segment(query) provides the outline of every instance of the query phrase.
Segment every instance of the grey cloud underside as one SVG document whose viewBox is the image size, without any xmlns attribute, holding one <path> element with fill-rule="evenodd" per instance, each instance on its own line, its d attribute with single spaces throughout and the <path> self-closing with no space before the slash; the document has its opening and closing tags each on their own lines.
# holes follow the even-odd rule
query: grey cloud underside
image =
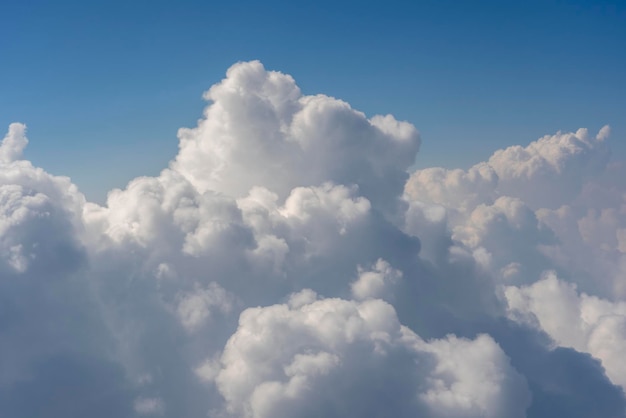
<svg viewBox="0 0 626 418">
<path fill-rule="evenodd" d="M 111 190 L 105 207 L 88 202 L 68 178 L 51 175 L 21 158 L 27 142 L 24 124 L 11 124 L 0 151 L 0 415 L 39 417 L 141 417 L 366 417 L 623 417 L 626 412 L 626 284 L 626 205 L 622 163 L 609 161 L 608 126 L 594 136 L 583 130 L 543 137 L 527 146 L 506 148 L 467 171 L 432 168 L 409 174 L 421 141 L 416 128 L 389 115 L 369 118 L 333 97 L 303 95 L 290 75 L 266 70 L 259 62 L 237 63 L 205 95 L 209 103 L 196 128 L 179 130 L 180 152 L 159 176 L 133 179 L 124 190 Z"/>
</svg>

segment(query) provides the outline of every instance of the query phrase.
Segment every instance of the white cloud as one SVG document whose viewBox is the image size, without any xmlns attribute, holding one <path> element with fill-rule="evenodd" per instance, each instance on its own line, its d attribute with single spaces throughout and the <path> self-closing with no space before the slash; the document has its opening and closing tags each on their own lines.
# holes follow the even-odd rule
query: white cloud
<svg viewBox="0 0 626 418">
<path fill-rule="evenodd" d="M 533 209 L 546 208 L 556 208 L 573 200 L 578 194 L 586 181 L 604 170 L 608 161 L 609 153 L 606 141 L 609 131 L 608 127 L 604 127 L 595 139 L 591 137 L 586 129 L 580 129 L 574 133 L 558 133 L 554 135 L 547 135 L 531 143 L 527 147 L 513 146 L 495 152 L 487 162 L 476 164 L 467 171 L 430 168 L 414 172 L 404 188 L 411 199 L 441 204 L 453 208 L 457 207 L 461 213 L 469 211 L 479 204 L 488 204 L 498 196 L 508 196 L 521 199 Z"/>
<path fill-rule="evenodd" d="M 389 293 L 389 286 L 393 286 L 402 276 L 402 272 L 392 268 L 390 264 L 383 259 L 379 259 L 373 267 L 372 265 L 372 270 L 365 270 L 361 267 L 358 268 L 359 278 L 351 284 L 351 288 L 352 294 L 356 299 L 361 300 L 369 298 L 380 298 L 384 297 L 386 293 Z"/>
<path fill-rule="evenodd" d="M 553 272 L 549 272 L 539 281 L 530 286 L 520 287 L 507 287 L 505 292 L 511 314 L 517 320 L 528 322 L 544 331 L 560 346 L 571 347 L 579 351 L 586 352 L 599 359 L 606 370 L 608 377 L 616 384 L 626 389 L 626 364 L 623 357 L 626 352 L 626 302 L 612 302 L 577 292 L 576 286 L 559 280 Z"/>
<path fill-rule="evenodd" d="M 525 147 L 516 146 L 495 152 L 487 162 L 493 167 L 499 178 L 498 186 L 502 193 L 521 198 L 533 208 L 549 207 L 555 208 L 576 197 L 585 181 L 603 170 L 608 160 L 609 155 L 605 140 L 608 135 L 608 127 L 604 127 L 595 139 L 591 137 L 586 129 L 580 129 L 573 133 L 560 133 L 545 136 Z"/>
<path fill-rule="evenodd" d="M 537 217 L 553 231 L 558 239 L 557 243 L 543 248 L 544 253 L 550 257 L 556 267 L 567 272 L 583 291 L 607 298 L 626 298 L 626 284 L 623 279 L 626 272 L 626 255 L 624 251 L 624 232 L 626 228 L 626 193 L 621 177 L 626 174 L 623 164 L 610 165 L 600 178 L 588 182 L 579 197 L 570 203 L 555 210 L 546 209 L 537 211 Z"/>
<path fill-rule="evenodd" d="M 427 403 L 433 416 L 452 417 L 497 417 L 501 416 L 514 417 L 525 417 L 525 408 L 530 402 L 530 396 L 523 378 L 517 374 L 510 365 L 509 360 L 496 343 L 489 336 L 482 334 L 474 340 L 461 339 L 451 336 L 443 340 L 430 341 L 426 349 L 433 353 L 437 360 L 437 365 L 428 380 L 429 387 L 425 392 L 420 394 L 421 399 Z"/>
<path fill-rule="evenodd" d="M 28 142 L 28 141 L 25 135 L 26 129 L 25 125 L 18 123 L 12 123 L 9 127 L 9 131 L 0 144 L 0 163 L 9 163 L 17 160 L 22 157 L 22 153 Z"/>
<path fill-rule="evenodd" d="M 177 313 L 183 326 L 190 331 L 196 330 L 209 320 L 214 310 L 224 313 L 229 313 L 233 308 L 234 302 L 234 297 L 217 284 L 213 282 L 205 289 L 197 287 L 193 291 L 180 294 L 177 309 Z"/>
<path fill-rule="evenodd" d="M 284 199 L 296 186 L 317 186 L 328 181 L 338 184 L 359 186 L 362 194 L 378 207 L 389 207 L 402 189 L 407 176 L 406 171 L 413 162 L 420 143 L 419 135 L 411 124 L 397 121 L 391 116 L 367 118 L 344 102 L 324 95 L 304 96 L 290 76 L 265 69 L 260 62 L 238 63 L 228 70 L 226 79 L 215 85 L 204 96 L 211 102 L 197 128 L 180 130 L 180 152 L 171 166 L 186 177 L 201 192 L 212 190 L 234 197 L 243 197 L 255 186 L 268 188 Z"/>
<path fill-rule="evenodd" d="M 363 302 L 334 299 L 319 299 L 295 303 L 248 309 L 242 313 L 238 329 L 228 341 L 221 358 L 221 369 L 214 379 L 218 388 L 227 401 L 228 411 L 238 416 L 253 417 L 288 417 L 317 415 L 332 416 L 355 416 L 389 414 L 395 416 L 470 417 L 523 417 L 530 398 L 524 379 L 512 368 L 507 357 L 490 337 L 482 335 L 474 340 L 460 339 L 452 336 L 427 342 L 399 323 L 392 305 L 374 298 Z M 291 298 L 302 299 L 299 294 Z"/>
<path fill-rule="evenodd" d="M 218 416 L 226 410 L 237 416 L 305 416 L 545 417 L 558 410 L 580 418 L 601 404 L 601 417 L 623 412 L 626 400 L 582 351 L 600 359 L 610 380 L 623 386 L 624 288 L 626 228 L 622 166 L 607 162 L 608 126 L 593 138 L 584 130 L 547 136 L 525 147 L 509 147 L 466 171 L 430 168 L 408 175 L 421 141 L 415 128 L 388 115 L 368 117 L 341 100 L 322 95 L 303 95 L 290 75 L 265 70 L 259 62 L 238 63 L 204 96 L 210 101 L 197 127 L 179 131 L 180 152 L 158 176 L 134 178 L 124 189 L 111 190 L 104 207 L 87 201 L 68 178 L 51 175 L 20 158 L 27 143 L 23 125 L 13 123 L 0 148 L 0 370 L 0 409 L 12 416 L 69 416 L 78 409 L 91 416 Z M 573 384 L 561 378 L 558 360 L 568 361 L 568 368 L 581 373 Z M 45 395 L 52 382 L 63 382 L 54 401 Z M 543 340 L 543 331 L 570 351 L 560 351 Z M 538 279 L 542 270 L 557 269 L 560 279 Z"/>
</svg>

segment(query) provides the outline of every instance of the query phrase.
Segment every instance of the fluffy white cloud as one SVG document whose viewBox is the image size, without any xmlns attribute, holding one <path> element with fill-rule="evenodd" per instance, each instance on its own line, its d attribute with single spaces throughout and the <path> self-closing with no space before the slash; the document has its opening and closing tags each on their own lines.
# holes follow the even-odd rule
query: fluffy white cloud
<svg viewBox="0 0 626 418">
<path fill-rule="evenodd" d="M 218 311 L 224 313 L 228 313 L 233 309 L 234 297 L 217 284 L 213 282 L 206 288 L 197 288 L 192 292 L 183 293 L 179 295 L 177 309 L 177 313 L 181 322 L 186 329 L 192 331 L 202 326 L 209 319 L 214 311 Z"/>
<path fill-rule="evenodd" d="M 608 162 L 609 152 L 606 139 L 611 131 L 605 125 L 595 137 L 591 137 L 586 129 L 580 129 L 574 133 L 558 133 L 554 135 L 547 135 L 531 143 L 527 147 L 513 146 L 495 152 L 487 161 L 471 167 L 468 171 L 431 168 L 420 170 L 412 174 L 405 187 L 406 193 L 411 199 L 441 204 L 466 213 L 479 204 L 488 204 L 498 196 L 507 196 L 519 198 L 533 209 L 546 208 L 557 208 L 574 200 L 587 180 L 603 172 Z"/>
<path fill-rule="evenodd" d="M 19 159 L 22 155 L 23 149 L 27 146 L 28 141 L 25 135 L 26 128 L 25 125 L 18 123 L 13 123 L 9 126 L 9 130 L 7 134 L 0 145 L 0 163 L 9 163 Z"/>
<path fill-rule="evenodd" d="M 547 135 L 525 147 L 515 146 L 495 152 L 487 162 L 493 167 L 499 178 L 498 186 L 502 193 L 521 198 L 534 208 L 547 207 L 557 207 L 576 197 L 585 181 L 590 177 L 601 172 L 607 164 L 609 155 L 605 140 L 609 134 L 609 127 L 605 125 L 595 137 L 590 136 L 587 129 L 580 129 L 573 133 L 558 133 L 552 136 Z"/>
<path fill-rule="evenodd" d="M 541 251 L 542 246 L 555 243 L 553 232 L 538 220 L 536 214 L 520 199 L 503 196 L 498 198 L 490 205 L 481 204 L 471 211 L 465 222 L 454 227 L 452 237 L 470 248 L 474 249 L 474 253 L 482 265 L 492 270 L 496 277 L 506 282 L 526 282 L 534 278 L 542 269 L 550 266 Z"/>
<path fill-rule="evenodd" d="M 393 285 L 402 278 L 402 272 L 392 268 L 390 264 L 383 259 L 379 259 L 373 267 L 372 265 L 372 270 L 366 270 L 359 266 L 358 270 L 359 276 L 357 280 L 351 284 L 352 295 L 357 299 L 363 300 L 369 298 L 380 298 L 389 293 L 389 287 Z"/>
<path fill-rule="evenodd" d="M 626 351 L 626 302 L 613 303 L 584 293 L 578 294 L 576 286 L 559 280 L 553 273 L 547 273 L 541 280 L 529 286 L 521 287 L 507 287 L 505 293 L 511 314 L 515 319 L 527 322 L 539 328 L 551 336 L 556 344 L 589 353 L 600 360 L 611 380 L 626 390 L 626 363 L 623 356 Z"/>
<path fill-rule="evenodd" d="M 468 212 L 478 205 L 491 203 L 496 195 L 495 191 L 499 179 L 493 167 L 485 163 L 481 163 L 470 168 L 467 172 L 459 169 L 449 170 L 440 167 L 428 168 L 414 172 L 406 183 L 405 192 L 409 200 L 441 205 L 461 214 Z"/>
<path fill-rule="evenodd" d="M 375 298 L 359 302 L 338 299 L 310 300 L 315 296 L 310 291 L 292 296 L 288 303 L 260 308 L 251 308 L 241 313 L 238 329 L 225 346 L 214 381 L 227 401 L 227 410 L 234 415 L 247 417 L 346 416 L 413 416 L 421 414 L 434 417 L 523 417 L 530 398 L 524 379 L 512 368 L 507 357 L 490 337 L 482 335 L 473 340 L 461 339 L 451 336 L 440 340 L 424 341 L 406 327 L 401 326 L 391 305 Z"/>
<path fill-rule="evenodd" d="M 259 61 L 235 64 L 228 70 L 226 79 L 212 87 L 204 96 L 212 102 L 205 110 L 204 117 L 195 129 L 180 129 L 180 151 L 172 165 L 201 191 L 212 190 L 234 197 L 244 197 L 254 186 L 267 187 L 283 199 L 297 186 L 317 186 L 328 181 L 338 184 L 358 185 L 363 195 L 379 207 L 391 207 L 406 181 L 408 167 L 413 164 L 420 142 L 419 134 L 411 124 L 395 120 L 392 116 L 376 116 L 370 119 L 341 100 L 322 95 L 304 96 L 291 77 L 282 73 L 266 70 Z"/>
<path fill-rule="evenodd" d="M 611 299 L 626 299 L 626 284 L 623 279 L 626 273 L 626 255 L 624 245 L 624 232 L 626 228 L 626 192 L 622 179 L 626 173 L 623 163 L 609 165 L 601 177 L 588 182 L 577 199 L 555 210 L 546 209 L 537 211 L 538 218 L 553 230 L 558 239 L 557 243 L 544 247 L 543 251 L 560 270 L 567 272 L 583 291 Z"/>
<path fill-rule="evenodd" d="M 626 270 L 626 223 L 621 165 L 606 164 L 608 127 L 593 138 L 584 130 L 545 137 L 527 146 L 506 148 L 466 171 L 431 168 L 408 174 L 421 140 L 415 128 L 388 115 L 368 117 L 334 97 L 303 95 L 291 77 L 251 62 L 235 64 L 205 95 L 209 103 L 197 127 L 179 130 L 180 152 L 158 176 L 134 178 L 124 189 L 111 190 L 104 207 L 87 201 L 68 178 L 51 175 L 21 158 L 27 142 L 24 125 L 12 124 L 0 148 L 0 411 L 12 416 L 64 417 L 82 413 L 98 417 L 165 416 L 379 416 L 476 417 L 620 416 L 624 409 L 624 396 L 585 352 L 600 360 L 612 382 L 623 384 L 623 274 Z M 536 280 L 542 270 L 557 269 L 562 280 Z M 556 349 L 544 340 L 544 333 L 571 350 Z M 576 379 L 563 377 L 563 368 L 578 372 Z M 49 387 L 59 388 L 51 399 Z"/>
<path fill-rule="evenodd" d="M 53 176 L 20 158 L 26 142 L 24 125 L 12 124 L 0 148 L 0 370 L 0 411 L 8 416 L 70 416 L 78 410 L 87 410 L 95 416 L 123 416 L 129 411 L 130 393 L 114 389 L 125 383 L 123 369 L 110 355 L 112 340 L 102 319 L 97 295 L 92 285 L 86 249 L 83 242 L 84 230 L 81 213 L 85 200 L 68 178 Z"/>
</svg>

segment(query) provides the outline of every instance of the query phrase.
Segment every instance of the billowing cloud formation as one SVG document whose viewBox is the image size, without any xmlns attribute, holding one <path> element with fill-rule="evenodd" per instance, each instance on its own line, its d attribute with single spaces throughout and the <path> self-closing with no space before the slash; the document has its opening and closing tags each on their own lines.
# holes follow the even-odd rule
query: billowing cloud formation
<svg viewBox="0 0 626 418">
<path fill-rule="evenodd" d="M 312 416 L 539 417 L 617 417 L 625 415 L 625 354 L 626 190 L 617 178 L 624 166 L 609 160 L 607 127 L 594 137 L 584 130 L 547 136 L 527 146 L 504 149 L 467 171 L 432 168 L 408 174 L 421 142 L 415 127 L 388 115 L 369 118 L 339 100 L 324 95 L 304 96 L 290 76 L 265 70 L 259 62 L 238 63 L 204 96 L 210 102 L 196 128 L 180 130 L 180 152 L 158 176 L 134 178 L 125 189 L 111 191 L 104 206 L 88 202 L 68 178 L 53 176 L 21 158 L 27 142 L 24 125 L 12 123 L 0 149 L 0 411 L 9 416 L 50 417 L 92 416 L 277 417 Z"/>
<path fill-rule="evenodd" d="M 590 136 L 587 129 L 580 129 L 575 133 L 561 133 L 545 136 L 525 147 L 515 146 L 496 151 L 487 162 L 477 164 L 467 171 L 432 168 L 419 171 L 413 175 L 406 186 L 407 193 L 416 198 L 449 206 L 458 206 L 466 210 L 478 204 L 489 202 L 498 196 L 508 196 L 522 199 L 528 205 L 534 209 L 545 208 L 557 208 L 573 200 L 587 181 L 604 170 L 608 161 L 609 154 L 606 142 L 610 129 L 606 126 L 594 137 Z"/>
<path fill-rule="evenodd" d="M 626 388 L 626 362 L 623 357 L 626 352 L 626 302 L 610 302 L 597 297 L 577 293 L 576 286 L 558 280 L 553 273 L 547 273 L 543 279 L 529 286 L 523 287 L 506 287 L 505 294 L 513 317 L 521 321 L 529 322 L 533 326 L 537 326 L 553 338 L 556 344 L 589 353 L 600 360 L 609 377 L 614 383 Z"/>
<path fill-rule="evenodd" d="M 482 334 L 472 341 L 453 337 L 425 342 L 410 330 L 400 325 L 392 306 L 380 300 L 371 299 L 360 303 L 339 299 L 315 300 L 315 293 L 306 290 L 291 297 L 287 304 L 245 310 L 241 315 L 238 329 L 226 345 L 214 377 L 217 387 L 227 401 L 227 409 L 238 416 L 261 417 L 285 416 L 296 417 L 317 414 L 333 416 L 414 416 L 422 414 L 435 417 L 523 417 L 530 397 L 524 379 L 510 366 L 508 358 L 490 337 Z"/>
<path fill-rule="evenodd" d="M 180 129 L 180 151 L 171 167 L 180 172 L 200 191 L 213 190 L 233 197 L 244 197 L 253 186 L 268 187 L 283 200 L 296 186 L 316 186 L 328 181 L 338 184 L 359 184 L 361 194 L 377 205 L 384 207 L 391 205 L 400 193 L 406 180 L 406 171 L 413 162 L 420 143 L 416 129 L 408 123 L 395 120 L 392 116 L 376 116 L 370 119 L 344 102 L 324 95 L 303 96 L 292 77 L 276 72 L 267 72 L 258 61 L 235 66 L 228 70 L 226 79 L 211 88 L 204 97 L 213 102 L 205 109 L 204 117 L 195 129 Z"/>
</svg>

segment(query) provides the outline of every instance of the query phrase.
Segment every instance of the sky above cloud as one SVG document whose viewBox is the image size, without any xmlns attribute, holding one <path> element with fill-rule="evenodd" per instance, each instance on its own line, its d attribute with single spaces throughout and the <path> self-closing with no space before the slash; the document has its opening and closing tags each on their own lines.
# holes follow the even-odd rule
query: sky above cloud
<svg viewBox="0 0 626 418">
<path fill-rule="evenodd" d="M 291 3 L 276 0 L 223 2 L 145 0 L 96 2 L 36 0 L 0 3 L 0 127 L 15 122 L 26 123 L 37 144 L 25 150 L 27 158 L 52 173 L 71 177 L 90 201 L 104 204 L 108 190 L 124 187 L 133 178 L 144 175 L 156 176 L 177 152 L 176 132 L 179 127 L 193 127 L 201 116 L 202 92 L 221 79 L 226 68 L 238 61 L 260 60 L 267 66 L 293 75 L 306 95 L 321 93 L 342 99 L 369 116 L 390 113 L 417 126 L 426 139 L 415 167 L 468 168 L 488 158 L 494 150 L 524 144 L 550 132 L 574 132 L 582 126 L 594 132 L 609 123 L 616 139 L 625 137 L 626 74 L 626 9 L 623 0 L 584 1 L 535 0 L 519 2 L 392 1 L 381 4 L 358 1 Z M 613 140 L 612 151 L 626 159 L 626 142 Z"/>
<path fill-rule="evenodd" d="M 52 174 L 25 157 L 39 139 L 23 123 L 10 123 L 0 148 L 0 412 L 8 416 L 51 417 L 93 416 L 98 417 L 352 417 L 377 416 L 457 418 L 623 417 L 626 411 L 626 206 L 625 161 L 610 155 L 615 135 L 609 126 L 554 132 L 497 150 L 470 168 L 429 167 L 412 171 L 413 162 L 426 141 L 415 126 L 388 114 L 369 116 L 345 101 L 326 95 L 304 93 L 292 76 L 268 69 L 259 60 L 232 64 L 224 78 L 205 92 L 206 107 L 195 125 L 178 130 L 179 148 L 157 174 L 136 177 L 123 187 L 112 189 L 103 204 L 88 199 L 70 178 Z"/>
</svg>

